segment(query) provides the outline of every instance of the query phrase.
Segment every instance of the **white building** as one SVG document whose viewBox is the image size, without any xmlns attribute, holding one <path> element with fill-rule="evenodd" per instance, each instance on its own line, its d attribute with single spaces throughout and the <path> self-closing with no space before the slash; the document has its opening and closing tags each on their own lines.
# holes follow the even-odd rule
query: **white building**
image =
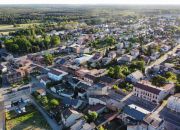
<svg viewBox="0 0 180 130">
<path fill-rule="evenodd" d="M 154 103 L 158 103 L 157 104 L 164 99 L 167 95 L 175 93 L 174 92 L 174 84 L 172 83 L 166 84 L 166 85 L 162 87 L 158 87 L 154 86 L 147 81 L 143 81 L 145 80 L 138 82 L 134 85 L 133 90 L 133 94 L 138 97 Z"/>
<path fill-rule="evenodd" d="M 134 49 L 130 51 L 130 52 L 134 59 L 138 56 L 139 56 L 139 50 L 138 49 Z"/>
<path fill-rule="evenodd" d="M 76 123 L 76 121 L 82 117 L 84 115 L 76 111 L 69 108 L 65 110 L 64 110 L 61 115 L 62 120 L 63 124 L 67 127 L 71 126 Z"/>
<path fill-rule="evenodd" d="M 60 81 L 64 76 L 68 74 L 68 73 L 58 69 L 51 69 L 48 73 L 48 77 L 53 80 L 56 81 Z"/>
<path fill-rule="evenodd" d="M 97 83 L 98 84 L 94 84 L 92 87 L 88 88 L 87 93 L 88 97 L 90 95 L 107 95 L 108 94 L 107 90 L 108 92 L 108 86 L 102 83 Z"/>
<path fill-rule="evenodd" d="M 95 126 L 95 124 L 94 123 L 88 124 L 90 123 L 85 123 L 87 122 L 83 119 L 79 119 L 81 120 L 77 120 L 77 122 L 69 128 L 71 129 L 69 130 L 94 130 Z"/>
<path fill-rule="evenodd" d="M 90 60 L 92 57 L 91 55 L 84 55 L 84 56 L 77 58 L 76 58 L 74 62 L 79 65 L 84 63 Z"/>
<path fill-rule="evenodd" d="M 175 95 L 174 95 L 169 98 L 167 103 L 167 107 L 172 110 L 176 112 L 179 112 L 180 114 L 180 93 Z"/>
<path fill-rule="evenodd" d="M 106 105 L 106 103 L 108 100 L 109 99 L 105 96 L 91 96 L 88 98 L 89 102 L 90 105 L 94 105 L 99 104 Z"/>
<path fill-rule="evenodd" d="M 132 73 L 127 76 L 127 79 L 134 83 L 138 82 L 138 81 L 143 79 L 144 76 L 143 75 L 141 71 L 138 70 Z"/>
</svg>

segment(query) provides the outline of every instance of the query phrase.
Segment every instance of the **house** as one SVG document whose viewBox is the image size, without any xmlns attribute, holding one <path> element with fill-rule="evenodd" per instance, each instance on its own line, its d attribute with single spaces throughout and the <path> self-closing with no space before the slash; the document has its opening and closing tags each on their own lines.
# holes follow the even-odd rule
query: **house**
<svg viewBox="0 0 180 130">
<path fill-rule="evenodd" d="M 127 49 L 117 49 L 117 54 L 121 55 L 125 54 L 126 50 Z"/>
<path fill-rule="evenodd" d="M 20 72 L 18 72 L 14 70 L 11 71 L 10 70 L 8 74 L 6 74 L 6 78 L 9 83 L 15 83 L 23 80 L 23 77 Z"/>
<path fill-rule="evenodd" d="M 130 52 L 130 53 L 133 57 L 133 59 L 137 58 L 137 55 L 138 57 L 140 53 L 138 49 L 132 49 Z"/>
<path fill-rule="evenodd" d="M 91 55 L 85 55 L 81 57 L 75 59 L 74 62 L 79 65 L 82 64 L 83 64 L 90 60 L 92 57 Z"/>
<path fill-rule="evenodd" d="M 102 64 L 105 65 L 109 64 L 112 60 L 112 58 L 107 57 L 103 57 L 105 58 L 102 58 Z"/>
<path fill-rule="evenodd" d="M 70 74 L 75 75 L 76 71 L 80 69 L 78 66 L 69 64 L 65 64 L 61 66 L 60 65 L 60 69 Z"/>
<path fill-rule="evenodd" d="M 160 50 L 164 52 L 166 52 L 170 50 L 171 48 L 171 46 L 165 45 L 161 46 L 161 49 Z"/>
<path fill-rule="evenodd" d="M 151 60 L 155 60 L 160 57 L 160 53 L 158 52 L 154 52 L 156 53 L 152 53 L 150 57 Z"/>
<path fill-rule="evenodd" d="M 90 58 L 89 62 L 94 63 L 98 62 L 99 61 L 103 58 L 102 54 L 99 52 L 97 53 L 95 53 L 91 59 Z"/>
<path fill-rule="evenodd" d="M 95 112 L 99 114 L 103 112 L 105 110 L 106 106 L 102 104 L 98 104 L 94 105 L 90 105 L 88 108 L 88 113 Z"/>
<path fill-rule="evenodd" d="M 63 104 L 65 104 L 66 107 L 71 107 L 75 109 L 77 109 L 82 105 L 82 101 L 77 99 L 73 99 L 68 97 L 64 97 L 62 100 Z"/>
<path fill-rule="evenodd" d="M 133 90 L 133 94 L 138 97 L 146 100 L 157 104 L 164 99 L 167 95 L 175 93 L 174 92 L 174 85 L 173 83 L 169 83 L 162 87 L 159 87 L 152 85 L 150 82 L 143 80 L 141 81 L 140 81 L 135 84 L 134 85 Z"/>
<path fill-rule="evenodd" d="M 143 79 L 144 76 L 143 75 L 141 71 L 138 70 L 128 75 L 126 79 L 127 80 L 132 82 L 135 83 Z"/>
<path fill-rule="evenodd" d="M 108 76 L 104 76 L 106 75 L 102 76 L 99 78 L 99 82 L 107 85 L 111 86 L 119 82 L 120 81 L 122 81 L 120 79 L 118 80 L 112 78 Z"/>
<path fill-rule="evenodd" d="M 124 107 L 122 113 L 121 115 L 120 113 L 120 117 L 125 124 L 128 123 L 143 121 L 143 120 L 150 112 L 134 104 L 130 104 L 130 105 Z"/>
<path fill-rule="evenodd" d="M 40 84 L 41 82 L 44 86 L 48 85 L 46 84 L 51 82 L 51 81 L 46 74 L 45 76 L 41 76 L 40 79 Z"/>
<path fill-rule="evenodd" d="M 108 94 L 108 90 L 109 86 L 105 84 L 101 83 L 97 83 L 92 86 L 93 87 L 88 88 L 87 93 L 88 97 L 90 95 L 107 95 Z"/>
<path fill-rule="evenodd" d="M 83 81 L 90 83 L 91 84 L 95 83 L 98 79 L 99 78 L 91 74 L 86 74 L 83 79 L 85 80 Z"/>
<path fill-rule="evenodd" d="M 119 63 L 130 62 L 133 60 L 133 56 L 126 54 L 121 57 L 117 58 L 117 62 Z"/>
<path fill-rule="evenodd" d="M 144 130 L 164 130 L 165 128 L 164 124 L 164 120 L 157 116 L 153 116 L 153 114 L 151 114 L 149 115 L 144 118 L 144 122 L 147 124 L 147 129 Z"/>
<path fill-rule="evenodd" d="M 99 104 L 106 105 L 107 103 L 106 102 L 108 101 L 109 97 L 105 95 L 93 95 L 89 96 L 88 100 L 90 101 L 88 101 L 90 105 L 94 105 Z"/>
<path fill-rule="evenodd" d="M 48 73 L 48 77 L 53 80 L 56 81 L 60 81 L 63 77 L 67 75 L 68 73 L 58 69 L 51 69 Z"/>
<path fill-rule="evenodd" d="M 114 51 L 112 51 L 108 53 L 108 57 L 112 59 L 114 59 L 116 56 L 116 52 Z"/>
<path fill-rule="evenodd" d="M 90 73 L 91 72 L 87 69 L 82 68 L 78 70 L 75 72 L 75 74 L 76 76 L 82 79 L 83 79 L 86 74 Z"/>
<path fill-rule="evenodd" d="M 124 45 L 123 43 L 120 43 L 116 44 L 116 46 L 117 49 L 121 49 L 125 46 Z"/>
<path fill-rule="evenodd" d="M 82 117 L 84 115 L 70 108 L 68 108 L 64 110 L 61 114 L 62 121 L 65 126 L 65 127 L 69 127 L 76 123 L 76 121 Z"/>
<path fill-rule="evenodd" d="M 84 119 L 79 119 L 81 120 L 77 120 L 75 124 L 70 127 L 70 130 L 94 130 L 95 128 L 95 124 L 94 123 L 90 123 L 90 124 L 85 121 Z"/>
<path fill-rule="evenodd" d="M 176 94 L 172 96 L 169 98 L 168 99 L 167 104 L 167 108 L 169 108 L 169 109 L 174 111 L 180 113 L 180 93 Z"/>
<path fill-rule="evenodd" d="M 84 54 L 85 53 L 90 53 L 90 47 L 83 47 L 81 48 L 80 49 L 80 53 Z"/>
<path fill-rule="evenodd" d="M 37 89 L 36 92 L 41 96 L 45 96 L 46 95 L 46 91 L 43 89 Z"/>
</svg>

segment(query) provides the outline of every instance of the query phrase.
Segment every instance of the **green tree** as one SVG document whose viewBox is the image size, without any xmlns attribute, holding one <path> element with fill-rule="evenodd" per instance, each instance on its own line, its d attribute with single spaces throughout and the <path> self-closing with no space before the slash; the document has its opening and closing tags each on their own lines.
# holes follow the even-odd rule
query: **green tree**
<svg viewBox="0 0 180 130">
<path fill-rule="evenodd" d="M 51 39 L 50 36 L 45 36 L 44 41 L 45 48 L 48 49 L 49 48 Z"/>
<path fill-rule="evenodd" d="M 99 130 L 105 130 L 103 126 L 99 126 L 98 129 Z"/>
<path fill-rule="evenodd" d="M 152 78 L 152 84 L 158 86 L 163 86 L 167 83 L 167 79 L 166 78 L 161 76 L 162 75 L 158 75 Z"/>
<path fill-rule="evenodd" d="M 50 100 L 50 105 L 54 107 L 58 106 L 60 104 L 58 100 L 57 99 L 54 99 Z"/>
<path fill-rule="evenodd" d="M 175 73 L 169 71 L 165 73 L 165 77 L 170 81 L 175 82 L 177 81 L 177 77 Z"/>
<path fill-rule="evenodd" d="M 98 116 L 97 112 L 93 111 L 94 112 L 89 112 L 88 117 L 89 120 L 91 121 L 95 121 L 96 120 Z"/>
<path fill-rule="evenodd" d="M 52 46 L 56 46 L 60 44 L 61 40 L 60 42 L 60 37 L 55 35 L 53 36 L 52 36 L 51 40 Z"/>
<path fill-rule="evenodd" d="M 45 63 L 48 65 L 52 65 L 54 58 L 52 54 L 45 54 L 44 57 Z"/>
<path fill-rule="evenodd" d="M 41 100 L 41 102 L 44 106 L 48 104 L 48 98 L 46 96 L 42 96 L 40 100 Z"/>
<path fill-rule="evenodd" d="M 119 88 L 118 85 L 113 85 L 113 89 L 116 90 L 120 89 Z"/>
</svg>

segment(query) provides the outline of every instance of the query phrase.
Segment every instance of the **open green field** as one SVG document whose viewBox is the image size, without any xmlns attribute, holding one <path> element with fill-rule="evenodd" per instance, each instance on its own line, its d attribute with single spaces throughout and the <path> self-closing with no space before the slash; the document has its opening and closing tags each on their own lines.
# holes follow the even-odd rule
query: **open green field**
<svg viewBox="0 0 180 130">
<path fill-rule="evenodd" d="M 17 114 L 13 111 L 6 113 L 6 130 L 51 130 L 51 129 L 46 121 L 42 116 L 37 110 L 32 108 L 31 111 L 30 111 L 25 114 L 24 114 L 18 116 L 14 116 Z"/>
<path fill-rule="evenodd" d="M 5 34 L 9 34 L 7 33 L 12 32 L 22 28 L 28 28 L 26 27 L 36 24 L 34 25 L 38 25 L 41 23 L 31 23 L 27 24 L 17 24 L 15 28 L 14 25 L 0 25 L 0 33 Z"/>
</svg>

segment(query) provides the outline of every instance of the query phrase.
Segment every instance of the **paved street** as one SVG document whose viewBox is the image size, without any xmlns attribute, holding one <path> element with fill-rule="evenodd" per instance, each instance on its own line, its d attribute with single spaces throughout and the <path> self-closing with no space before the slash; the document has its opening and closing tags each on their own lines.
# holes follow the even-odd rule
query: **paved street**
<svg viewBox="0 0 180 130">
<path fill-rule="evenodd" d="M 145 75 L 146 73 L 147 78 L 149 78 L 148 72 L 148 68 L 149 69 L 155 65 L 158 65 L 165 61 L 168 57 L 168 55 L 174 54 L 176 51 L 180 46 L 180 44 L 179 44 L 171 50 L 169 51 L 161 57 L 159 59 L 155 59 L 157 60 L 155 61 L 151 64 L 152 65 L 146 66 L 145 71 Z"/>
</svg>

